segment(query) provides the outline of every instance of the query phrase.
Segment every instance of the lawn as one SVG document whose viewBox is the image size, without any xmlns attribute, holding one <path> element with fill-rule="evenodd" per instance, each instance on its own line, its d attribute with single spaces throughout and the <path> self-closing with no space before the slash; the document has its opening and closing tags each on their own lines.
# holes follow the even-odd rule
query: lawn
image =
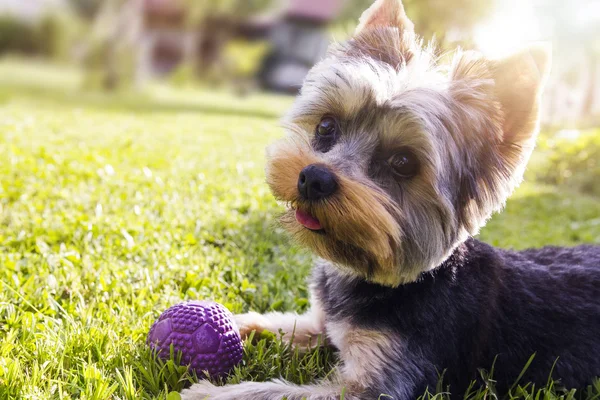
<svg viewBox="0 0 600 400">
<path fill-rule="evenodd" d="M 145 345 L 145 337 L 153 321 L 169 306 L 187 299 L 212 299 L 222 303 L 233 312 L 280 310 L 304 311 L 308 306 L 306 282 L 312 255 L 292 245 L 275 222 L 282 207 L 272 197 L 264 181 L 264 146 L 282 134 L 276 117 L 292 103 L 290 98 L 261 95 L 241 99 L 211 92 L 157 87 L 144 94 L 111 96 L 77 91 L 77 75 L 46 66 L 31 67 L 15 61 L 0 62 L 0 289 L 0 399 L 111 399 L 164 398 L 193 380 L 184 367 L 155 361 Z M 550 186 L 529 180 L 515 193 L 503 214 L 495 216 L 479 236 L 495 245 L 519 249 L 550 244 L 600 243 L 600 199 L 562 186 Z M 278 377 L 304 383 L 327 375 L 336 355 L 326 349 L 299 355 L 273 336 L 265 335 L 256 345 L 246 345 L 243 365 L 230 377 L 230 381 L 263 380 Z M 477 395 L 489 394 L 490 386 Z"/>
</svg>

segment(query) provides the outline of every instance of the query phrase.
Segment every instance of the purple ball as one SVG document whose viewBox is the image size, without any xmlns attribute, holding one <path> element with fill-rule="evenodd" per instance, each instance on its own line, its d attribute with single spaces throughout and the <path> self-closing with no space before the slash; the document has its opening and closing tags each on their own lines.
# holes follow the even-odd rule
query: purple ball
<svg viewBox="0 0 600 400">
<path fill-rule="evenodd" d="M 149 332 L 147 342 L 158 354 L 162 359 L 168 359 L 170 355 L 170 346 L 173 345 L 174 353 L 181 352 L 182 356 L 181 361 L 183 365 L 188 365 L 197 372 L 198 377 L 204 376 L 203 371 L 207 371 L 211 377 L 222 377 L 227 375 L 233 367 L 241 362 L 243 350 L 240 336 L 232 315 L 230 311 L 220 304 L 212 301 L 190 301 L 173 306 L 166 310 L 152 326 Z"/>
</svg>

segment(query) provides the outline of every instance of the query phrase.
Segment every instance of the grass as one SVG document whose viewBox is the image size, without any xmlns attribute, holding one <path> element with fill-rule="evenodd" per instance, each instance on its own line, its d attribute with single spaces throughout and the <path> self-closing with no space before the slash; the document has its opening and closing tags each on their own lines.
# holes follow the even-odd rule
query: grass
<svg viewBox="0 0 600 400">
<path fill-rule="evenodd" d="M 275 222 L 281 207 L 275 202 L 263 181 L 264 145 L 281 135 L 275 116 L 291 104 L 289 99 L 264 95 L 236 100 L 224 94 L 181 92 L 157 87 L 140 98 L 124 94 L 115 98 L 99 94 L 77 92 L 77 77 L 45 66 L 29 67 L 13 60 L 0 63 L 0 303 L 0 399 L 163 399 L 195 378 L 173 362 L 157 362 L 144 344 L 151 323 L 169 306 L 186 299 L 214 299 L 233 311 L 304 310 L 308 307 L 306 280 L 312 256 L 290 244 Z M 600 202 L 596 198 L 559 187 L 527 182 L 514 195 L 503 214 L 495 216 L 481 234 L 481 238 L 497 246 L 520 248 L 550 244 L 565 245 L 600 241 Z M 262 380 L 279 377 L 303 384 L 327 375 L 336 358 L 328 349 L 300 355 L 273 336 L 266 335 L 255 344 L 246 344 L 244 362 L 229 381 Z M 566 395 L 549 384 L 545 389 L 522 385 L 515 390 L 514 398 L 553 398 Z M 476 400 L 493 394 L 493 382 L 471 396 Z M 38 79 L 29 79 L 36 70 Z"/>
</svg>

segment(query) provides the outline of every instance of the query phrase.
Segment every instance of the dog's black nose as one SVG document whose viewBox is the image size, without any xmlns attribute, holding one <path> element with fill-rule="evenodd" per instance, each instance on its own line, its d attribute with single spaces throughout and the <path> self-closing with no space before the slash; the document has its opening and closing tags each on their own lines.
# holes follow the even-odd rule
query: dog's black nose
<svg viewBox="0 0 600 400">
<path fill-rule="evenodd" d="M 315 201 L 329 196 L 335 192 L 338 186 L 333 173 L 329 169 L 324 166 L 313 164 L 306 167 L 300 172 L 298 182 L 298 189 L 301 196 L 305 199 Z"/>
</svg>

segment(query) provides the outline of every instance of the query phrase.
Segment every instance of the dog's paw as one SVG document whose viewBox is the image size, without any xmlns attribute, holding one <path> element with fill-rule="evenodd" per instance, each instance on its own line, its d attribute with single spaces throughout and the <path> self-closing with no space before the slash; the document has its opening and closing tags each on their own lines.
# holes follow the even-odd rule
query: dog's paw
<svg viewBox="0 0 600 400">
<path fill-rule="evenodd" d="M 265 400 L 277 398 L 278 399 L 283 396 L 277 396 L 277 392 L 271 392 L 269 389 L 275 384 L 271 383 L 264 383 L 246 382 L 238 384 L 233 384 L 222 386 L 216 386 L 207 381 L 202 381 L 181 392 L 181 400 Z M 275 397 L 271 396 L 272 393 Z"/>
<path fill-rule="evenodd" d="M 207 380 L 203 380 L 187 389 L 185 389 L 181 392 L 180 396 L 182 400 L 209 400 L 226 399 L 222 397 L 218 397 L 220 387 L 214 385 Z"/>
<path fill-rule="evenodd" d="M 233 317 L 239 329 L 240 335 L 243 340 L 247 339 L 253 331 L 256 331 L 256 335 L 260 335 L 264 330 L 272 330 L 271 323 L 267 318 L 260 314 L 255 312 L 251 312 L 243 314 L 238 314 Z"/>
</svg>

